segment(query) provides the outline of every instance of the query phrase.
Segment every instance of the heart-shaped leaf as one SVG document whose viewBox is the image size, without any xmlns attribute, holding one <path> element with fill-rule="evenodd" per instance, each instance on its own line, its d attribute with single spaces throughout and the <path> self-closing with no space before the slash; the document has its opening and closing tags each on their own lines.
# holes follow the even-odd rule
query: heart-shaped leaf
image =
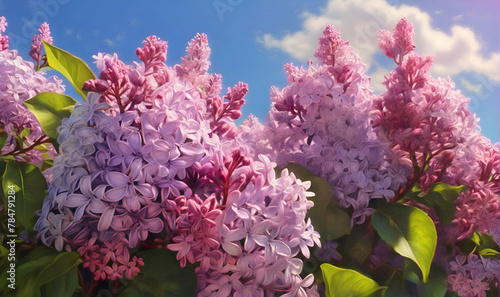
<svg viewBox="0 0 500 297">
<path fill-rule="evenodd" d="M 383 297 L 387 287 L 385 286 L 381 286 L 369 277 L 367 277 L 356 271 L 348 269 L 344 269 L 325 263 L 320 266 L 323 274 L 323 280 L 325 281 L 326 293 L 326 297 Z"/>
<path fill-rule="evenodd" d="M 377 209 L 372 216 L 372 224 L 382 239 L 394 248 L 397 253 L 414 261 L 422 271 L 423 277 L 423 281 L 426 282 L 429 274 L 432 261 L 437 243 L 437 234 L 434 223 L 430 217 L 424 212 L 416 207 L 393 203 L 394 204 L 387 204 Z"/>
<path fill-rule="evenodd" d="M 15 194 L 10 196 L 15 197 L 16 213 L 16 221 L 26 228 L 31 230 L 34 226 L 37 218 L 36 211 L 42 207 L 43 201 L 47 187 L 46 181 L 39 168 L 32 164 L 23 162 L 11 161 L 7 161 L 2 180 L 2 186 L 4 197 L 7 197 L 9 190 L 13 190 Z"/>
<path fill-rule="evenodd" d="M 457 187 L 449 185 L 445 183 L 436 183 L 431 186 L 429 190 L 426 194 L 422 195 L 423 193 L 418 191 L 411 194 L 415 195 L 409 195 L 410 198 L 414 198 L 418 202 L 430 207 L 436 214 L 443 225 L 449 224 L 454 218 L 456 210 L 455 201 L 458 197 L 466 188 L 462 185 Z"/>
<path fill-rule="evenodd" d="M 82 98 L 86 99 L 87 92 L 82 90 L 85 81 L 97 78 L 96 77 L 86 63 L 83 62 L 80 58 L 76 57 L 71 54 L 48 43 L 43 41 L 49 67 L 58 71 L 65 76 Z"/>
<path fill-rule="evenodd" d="M 48 92 L 43 92 L 24 102 L 24 103 L 37 119 L 46 135 L 53 139 L 57 139 L 58 133 L 57 129 L 61 124 L 63 119 L 71 116 L 71 111 L 67 109 L 72 106 L 77 102 L 69 96 L 63 94 Z"/>
</svg>

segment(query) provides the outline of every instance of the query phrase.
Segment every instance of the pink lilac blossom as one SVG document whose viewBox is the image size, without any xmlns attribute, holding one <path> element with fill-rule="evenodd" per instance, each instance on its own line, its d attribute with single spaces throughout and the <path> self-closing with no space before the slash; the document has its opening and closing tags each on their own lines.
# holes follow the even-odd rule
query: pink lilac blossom
<svg viewBox="0 0 500 297">
<path fill-rule="evenodd" d="M 29 54 L 36 63 L 37 69 L 41 64 L 41 54 L 43 45 L 42 40 L 50 44 L 54 43 L 53 42 L 53 39 L 50 34 L 51 34 L 49 24 L 45 22 L 38 28 L 39 33 L 33 37 L 32 42 L 31 50 L 30 50 Z"/>
<path fill-rule="evenodd" d="M 56 153 L 52 145 L 47 143 L 49 139 L 45 134 L 36 118 L 26 107 L 23 102 L 42 92 L 50 92 L 63 93 L 65 90 L 61 80 L 54 76 L 47 78 L 44 72 L 39 71 L 35 71 L 33 63 L 26 61 L 18 54 L 17 50 L 3 49 L 0 53 L 0 105 L 2 108 L 0 111 L 0 128 L 7 133 L 7 138 L 5 143 L 1 150 L 1 155 L 12 154 L 20 161 L 26 161 L 41 166 L 44 160 L 49 157 L 53 158 Z M 23 148 L 20 147 L 16 138 L 24 129 L 29 129 L 29 136 L 23 141 Z M 25 152 L 23 149 L 29 148 L 34 145 L 46 143 L 48 151 L 44 152 L 35 148 Z M 0 18 L 1 27 L 5 28 L 5 17 Z"/>
<path fill-rule="evenodd" d="M 455 89 L 450 79 L 433 79 L 429 72 L 433 61 L 432 57 L 410 53 L 415 47 L 412 40 L 413 26 L 405 19 L 401 19 L 392 34 L 382 30 L 379 35 L 379 46 L 389 58 L 393 58 L 397 65 L 396 69 L 388 76 L 384 83 L 388 90 L 375 99 L 375 117 L 373 124 L 377 132 L 391 142 L 392 149 L 413 165 L 409 182 L 396 193 L 397 197 L 402 197 L 417 183 L 425 192 L 434 182 L 443 182 L 456 186 L 465 185 L 468 189 L 462 193 L 455 202 L 456 208 L 455 219 L 447 226 L 442 226 L 436 221 L 442 244 L 452 245 L 460 240 L 469 238 L 473 232 L 492 233 L 500 222 L 499 185 L 500 151 L 478 131 L 478 119 L 465 107 L 470 100 Z M 453 252 L 448 256 L 443 249 L 441 260 L 456 256 L 447 269 L 453 272 L 448 279 L 453 290 L 458 292 L 459 296 L 486 296 L 485 290 L 492 279 L 491 274 L 498 275 L 498 270 L 494 273 L 485 268 L 487 263 L 497 263 L 470 254 L 465 265 L 466 257 Z"/>
<path fill-rule="evenodd" d="M 500 261 L 472 254 L 467 256 L 463 255 L 457 255 L 455 259 L 449 263 L 449 269 L 448 282 L 453 290 L 461 297 L 487 297 L 487 291 L 491 290 L 490 285 L 493 282 L 498 282 L 500 279 Z"/>
<path fill-rule="evenodd" d="M 408 52 L 415 48 L 411 39 L 413 27 L 403 18 L 396 27 L 392 36 L 388 32 L 382 31 L 379 36 L 379 46 L 386 52 L 397 52 L 397 66 L 384 83 L 388 90 L 375 99 L 376 116 L 373 123 L 379 134 L 391 141 L 392 148 L 414 165 L 409 185 L 402 188 L 398 194 L 403 194 L 417 182 L 424 191 L 432 184 L 439 181 L 454 185 L 464 185 L 469 188 L 456 201 L 457 208 L 456 219 L 448 229 L 453 241 L 467 238 L 473 231 L 488 232 L 499 223 L 500 215 L 498 197 L 500 151 L 478 131 L 478 120 L 466 107 L 469 100 L 456 90 L 450 79 L 433 79 L 429 73 L 433 58 Z"/>
<path fill-rule="evenodd" d="M 3 51 L 9 49 L 8 36 L 2 36 L 2 33 L 6 31 L 6 28 L 8 24 L 4 16 L 1 16 L 0 19 L 0 51 Z"/>
<path fill-rule="evenodd" d="M 369 205 L 371 199 L 380 198 L 388 200 L 394 197 L 394 191 L 406 182 L 408 167 L 404 164 L 399 164 L 396 156 L 392 156 L 388 143 L 376 137 L 370 124 L 373 96 L 369 77 L 365 75 L 365 67 L 346 41 L 341 39 L 340 32 L 328 25 L 319 39 L 319 47 L 314 54 L 321 63 L 314 65 L 311 61 L 306 69 L 287 64 L 285 68 L 290 85 L 281 90 L 274 87 L 271 91 L 271 99 L 274 103 L 269 115 L 270 120 L 262 133 L 257 129 L 264 139 L 257 143 L 253 150 L 259 153 L 269 153 L 281 168 L 289 162 L 299 163 L 330 182 L 342 207 L 354 209 L 353 223 L 361 224 L 372 211 Z M 255 126 L 251 119 L 245 124 Z M 241 132 L 248 134 L 242 127 Z"/>
<path fill-rule="evenodd" d="M 152 35 L 136 53 L 143 64 L 125 65 L 116 55 L 98 54 L 95 58 L 100 71 L 98 79 L 87 81 L 83 88 L 89 91 L 87 101 L 77 103 L 71 116 L 64 120 L 59 130 L 60 156 L 54 161 L 53 176 L 36 227 L 43 242 L 56 248 L 79 251 L 86 267 L 99 279 L 131 278 L 137 274 L 144 263 L 128 250 L 143 244 L 174 250 L 182 267 L 189 263 L 198 263 L 198 296 L 272 296 L 276 290 L 289 292 L 287 296 L 305 296 L 316 291 L 310 275 L 303 280 L 298 274 L 303 263 L 297 257 L 300 253 L 308 257 L 310 248 L 319 243 L 319 235 L 305 219 L 306 212 L 313 204 L 309 201 L 308 182 L 302 182 L 286 171 L 276 178 L 273 164 L 266 156 L 254 161 L 247 155 L 248 149 L 238 142 L 233 121 L 238 118 L 248 87 L 243 82 L 228 90 L 225 102 L 220 96 L 220 75 L 207 74 L 210 50 L 205 35 L 198 35 L 191 42 L 182 64 L 170 68 L 165 65 L 167 44 Z"/>
</svg>

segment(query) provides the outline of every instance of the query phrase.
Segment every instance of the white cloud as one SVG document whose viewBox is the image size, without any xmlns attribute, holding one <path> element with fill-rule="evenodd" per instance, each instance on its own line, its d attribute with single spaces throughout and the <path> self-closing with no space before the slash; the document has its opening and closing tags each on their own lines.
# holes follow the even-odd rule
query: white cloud
<svg viewBox="0 0 500 297">
<path fill-rule="evenodd" d="M 115 44 L 114 43 L 112 40 L 108 39 L 104 39 L 104 42 L 110 47 L 111 47 Z"/>
<path fill-rule="evenodd" d="M 460 80 L 462 85 L 464 86 L 466 90 L 472 93 L 480 95 L 483 93 L 483 85 L 481 84 L 474 84 L 468 80 L 462 77 Z"/>
<path fill-rule="evenodd" d="M 500 81 L 500 52 L 493 52 L 482 54 L 481 43 L 475 33 L 469 28 L 457 25 L 452 26 L 449 34 L 431 26 L 432 20 L 430 15 L 416 7 L 402 4 L 398 6 L 392 6 L 385 0 L 330 0 L 325 8 L 317 15 L 306 12 L 302 13 L 303 23 L 302 30 L 292 33 L 288 33 L 280 39 L 270 34 L 265 34 L 257 39 L 269 48 L 279 48 L 298 60 L 305 61 L 312 57 L 317 44 L 317 39 L 321 34 L 327 24 L 333 24 L 336 28 L 341 30 L 343 39 L 349 41 L 354 50 L 368 66 L 374 65 L 375 60 L 374 55 L 379 52 L 377 45 L 377 37 L 380 29 L 392 30 L 399 18 L 405 17 L 414 24 L 415 30 L 414 41 L 417 46 L 416 51 L 420 54 L 427 54 L 435 56 L 433 73 L 439 76 L 445 77 L 458 74 L 462 72 L 473 72 L 484 75 L 495 81 Z M 377 66 L 371 71 L 377 71 Z"/>
<path fill-rule="evenodd" d="M 452 20 L 456 22 L 462 20 L 463 18 L 463 14 L 459 14 L 461 15 L 457 15 L 452 18 Z"/>
</svg>

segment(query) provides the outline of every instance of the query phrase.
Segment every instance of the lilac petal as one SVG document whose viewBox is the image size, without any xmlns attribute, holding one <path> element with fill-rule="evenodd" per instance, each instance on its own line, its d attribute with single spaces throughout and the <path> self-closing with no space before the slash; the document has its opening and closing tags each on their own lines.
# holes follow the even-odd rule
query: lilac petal
<svg viewBox="0 0 500 297">
<path fill-rule="evenodd" d="M 269 227 L 271 224 L 272 223 L 268 220 L 264 220 L 264 221 L 257 223 L 252 227 L 252 233 L 255 234 L 261 234 L 265 232 Z"/>
<path fill-rule="evenodd" d="M 59 237 L 56 237 L 55 243 L 55 247 L 57 251 L 61 251 L 62 250 L 64 241 L 62 236 L 57 236 Z"/>
<path fill-rule="evenodd" d="M 141 204 L 137 196 L 135 195 L 131 195 L 133 196 L 126 197 L 123 201 L 125 208 L 126 208 L 130 211 L 134 212 L 137 211 L 141 209 Z"/>
<path fill-rule="evenodd" d="M 100 200 L 92 199 L 88 207 L 88 208 L 92 213 L 97 214 L 103 213 L 107 207 L 107 205 L 101 201 Z"/>
<path fill-rule="evenodd" d="M 120 165 L 122 163 L 123 159 L 123 157 L 119 155 L 114 155 L 116 156 L 111 157 L 108 162 L 108 165 L 113 167 L 116 166 Z"/>
<path fill-rule="evenodd" d="M 244 220 L 246 220 L 250 219 L 251 215 L 249 211 L 243 208 L 239 208 L 234 203 L 231 208 L 234 211 L 238 217 Z"/>
<path fill-rule="evenodd" d="M 106 209 L 102 215 L 98 223 L 97 229 L 101 232 L 107 230 L 110 226 L 114 216 L 115 210 L 113 207 L 109 207 L 111 208 Z"/>
<path fill-rule="evenodd" d="M 158 233 L 162 231 L 164 225 L 162 220 L 158 218 L 155 218 L 151 219 L 145 219 L 143 220 L 144 224 L 151 233 Z"/>
<path fill-rule="evenodd" d="M 111 226 L 115 231 L 122 232 L 129 230 L 134 223 L 132 219 L 128 214 L 123 214 L 125 215 L 121 215 L 115 216 L 111 224 Z"/>
<path fill-rule="evenodd" d="M 116 142 L 116 146 L 118 150 L 119 153 L 124 156 L 130 155 L 133 153 L 131 148 L 128 143 L 120 140 L 117 140 Z"/>
<path fill-rule="evenodd" d="M 109 157 L 109 153 L 107 153 L 103 151 L 100 150 L 96 153 L 95 158 L 96 162 L 99 166 L 104 167 L 106 164 L 106 159 L 110 158 Z"/>
<path fill-rule="evenodd" d="M 201 146 L 197 145 L 184 145 L 180 147 L 180 150 L 183 154 L 192 156 L 200 154 L 203 152 L 203 148 Z"/>
<path fill-rule="evenodd" d="M 75 222 L 80 221 L 80 220 L 83 216 L 85 212 L 86 206 L 87 205 L 81 205 L 83 206 L 78 207 L 74 215 L 74 220 Z"/>
<path fill-rule="evenodd" d="M 281 241 L 274 241 L 270 243 L 270 245 L 276 253 L 277 254 L 286 257 L 290 257 L 291 253 L 290 247 Z"/>
<path fill-rule="evenodd" d="M 121 187 L 127 185 L 129 181 L 129 177 L 126 175 L 120 172 L 109 172 L 106 176 L 106 180 L 110 186 L 115 187 Z"/>
<path fill-rule="evenodd" d="M 152 186 L 148 184 L 143 183 L 134 186 L 135 190 L 136 190 L 146 198 L 153 198 L 155 197 L 153 188 Z"/>
<path fill-rule="evenodd" d="M 134 160 L 130 166 L 130 179 L 136 181 L 141 180 L 143 175 L 142 173 L 142 169 L 143 165 L 141 160 L 137 159 L 138 160 Z"/>
<path fill-rule="evenodd" d="M 231 242 L 223 242 L 222 245 L 223 248 L 229 255 L 236 256 L 240 255 L 242 252 L 241 248 L 236 244 Z"/>
<path fill-rule="evenodd" d="M 80 188 L 81 193 L 88 197 L 92 196 L 93 194 L 91 183 L 91 177 L 89 176 L 85 176 L 80 179 L 79 189 Z"/>
<path fill-rule="evenodd" d="M 142 146 L 142 144 L 141 135 L 137 132 L 132 132 L 129 136 L 127 141 L 134 153 L 138 154 L 140 150 Z"/>
<path fill-rule="evenodd" d="M 103 199 L 105 194 L 105 191 L 107 186 L 105 185 L 98 185 L 93 191 L 93 196 L 98 199 Z"/>
<path fill-rule="evenodd" d="M 259 245 L 263 247 L 266 247 L 268 244 L 268 238 L 266 236 L 262 235 L 253 235 L 252 237 L 255 242 Z"/>
<path fill-rule="evenodd" d="M 89 198 L 83 195 L 79 194 L 71 194 L 66 197 L 65 202 L 64 204 L 68 207 L 79 207 L 81 206 L 89 203 Z"/>
<path fill-rule="evenodd" d="M 303 279 L 301 286 L 306 288 L 310 286 L 314 283 L 314 278 L 313 274 L 309 274 L 308 276 Z"/>
<path fill-rule="evenodd" d="M 247 233 L 247 231 L 246 230 L 241 228 L 241 229 L 232 230 L 230 231 L 224 236 L 226 241 L 238 241 L 246 237 Z"/>
<path fill-rule="evenodd" d="M 106 200 L 108 200 L 113 202 L 117 202 L 124 198 L 126 195 L 128 188 L 128 186 L 122 186 L 120 187 L 114 188 L 107 191 L 106 190 L 105 196 Z"/>
<path fill-rule="evenodd" d="M 129 244 L 130 248 L 134 248 L 138 244 L 139 240 L 139 230 L 137 228 L 133 228 L 129 234 Z"/>
</svg>

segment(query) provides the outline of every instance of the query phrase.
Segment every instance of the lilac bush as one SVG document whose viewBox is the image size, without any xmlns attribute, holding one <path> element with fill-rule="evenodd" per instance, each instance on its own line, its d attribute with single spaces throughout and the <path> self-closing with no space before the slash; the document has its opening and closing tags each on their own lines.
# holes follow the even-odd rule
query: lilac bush
<svg viewBox="0 0 500 297">
<path fill-rule="evenodd" d="M 23 276 L 14 292 L 16 296 L 48 295 L 62 282 L 75 284 L 70 293 L 91 296 L 109 284 L 111 295 L 133 296 L 145 291 L 202 296 L 479 296 L 498 296 L 500 276 L 500 147 L 481 134 L 476 116 L 467 109 L 468 99 L 457 90 L 450 78 L 433 78 L 430 73 L 434 57 L 415 53 L 413 25 L 403 17 L 392 32 L 380 30 L 378 46 L 396 64 L 383 83 L 387 91 L 376 95 L 360 58 L 332 25 L 326 26 L 314 55 L 317 60 L 301 67 L 285 64 L 288 86 L 271 90 L 272 105 L 267 122 L 261 123 L 253 116 L 236 126 L 249 86 L 241 82 L 222 93 L 222 76 L 209 73 L 210 53 L 207 36 L 199 33 L 190 41 L 180 65 L 166 66 L 168 43 L 150 35 L 135 52 L 140 61 L 127 66 L 116 54 L 97 53 L 94 57 L 99 74 L 97 78 L 83 61 L 53 46 L 48 23 L 41 26 L 29 53 L 36 64 L 24 60 L 9 47 L 5 17 L 0 17 L 0 136 L 1 150 L 0 159 L 1 193 L 6 198 L 0 210 L 2 234 L 20 234 L 16 252 Z M 51 68 L 64 74 L 83 100 L 74 104 L 57 77 L 45 78 L 43 69 Z M 6 209 L 14 208 L 13 195 L 20 201 L 20 225 Z M 196 287 L 183 283 L 192 275 L 197 283 Z M 5 253 L 0 253 L 0 267 L 6 267 Z M 10 248 L 1 235 L 1 251 Z"/>
<path fill-rule="evenodd" d="M 0 104 L 2 108 L 0 111 L 0 130 L 7 132 L 5 143 L 1 149 L 1 155 L 13 155 L 18 160 L 32 163 L 42 167 L 43 160 L 52 159 L 56 156 L 56 152 L 42 129 L 39 122 L 23 103 L 25 101 L 40 93 L 45 92 L 64 93 L 65 89 L 60 79 L 55 76 L 47 78 L 43 71 L 35 71 L 35 67 L 32 62 L 27 61 L 18 55 L 17 50 L 10 50 L 8 43 L 8 36 L 1 36 L 1 33 L 5 31 L 7 24 L 5 17 L 0 17 Z M 50 32 L 45 22 L 40 29 L 41 34 L 46 38 L 50 36 Z M 39 59 L 41 49 L 39 47 L 37 51 L 32 49 L 36 54 Z M 27 133 L 21 137 L 23 130 Z M 16 139 L 21 136 L 20 140 Z"/>
<path fill-rule="evenodd" d="M 182 64 L 171 67 L 166 66 L 167 43 L 154 36 L 149 37 L 136 52 L 143 64 L 125 65 L 116 55 L 98 54 L 95 58 L 100 71 L 98 79 L 85 82 L 84 89 L 90 91 L 86 101 L 77 103 L 71 116 L 64 120 L 59 130 L 60 156 L 55 159 L 49 190 L 35 228 L 44 244 L 79 252 L 86 267 L 93 273 L 95 280 L 112 280 L 135 277 L 145 263 L 130 250 L 141 245 L 175 251 L 181 266 L 197 263 L 198 296 L 270 296 L 277 291 L 289 292 L 285 296 L 314 296 L 313 275 L 301 279 L 302 262 L 297 255 L 309 256 L 309 248 L 319 243 L 319 235 L 305 218 L 307 209 L 312 207 L 308 182 L 302 182 L 286 170 L 276 177 L 273 163 L 267 157 L 251 160 L 235 139 L 237 129 L 232 120 L 238 119 L 247 89 L 247 84 L 239 83 L 221 98 L 221 75 L 207 74 L 210 52 L 206 36 L 198 34 L 190 43 Z"/>
<path fill-rule="evenodd" d="M 352 223 L 366 229 L 365 241 L 371 241 L 375 231 L 366 221 L 381 204 L 403 203 L 421 208 L 432 218 L 439 234 L 439 242 L 434 261 L 443 265 L 447 272 L 450 288 L 461 296 L 485 296 L 491 285 L 498 288 L 498 251 L 489 254 L 479 252 L 485 242 L 473 241 L 479 236 L 494 238 L 489 244 L 491 248 L 498 250 L 499 183 L 499 149 L 480 133 L 477 119 L 467 108 L 468 99 L 455 89 L 451 79 L 432 78 L 429 72 L 434 58 L 413 53 L 413 25 L 404 18 L 397 23 L 393 33 L 381 29 L 378 45 L 384 53 L 396 63 L 396 69 L 389 74 L 383 84 L 388 90 L 379 95 L 373 94 L 365 67 L 346 41 L 342 40 L 339 31 L 328 25 L 319 40 L 319 45 L 315 53 L 319 64 L 309 61 L 307 68 L 285 65 L 289 86 L 282 89 L 272 88 L 271 97 L 273 104 L 268 121 L 263 125 L 251 117 L 239 128 L 241 136 L 255 155 L 263 153 L 283 167 L 289 162 L 296 162 L 329 182 L 335 191 L 334 199 L 351 214 Z M 317 252 L 318 260 L 336 264 L 351 261 L 372 273 L 386 262 L 402 269 L 402 259 L 396 259 L 390 247 L 380 237 L 372 247 L 368 246 L 371 257 L 350 259 L 350 251 L 337 252 L 338 245 L 349 245 L 351 239 L 340 238 L 339 241 L 327 241 L 322 249 Z M 440 195 L 447 195 L 463 186 L 467 187 L 452 200 Z M 464 246 L 472 241 L 477 245 L 476 250 L 467 250 Z M 444 203 L 448 207 L 444 215 Z"/>
</svg>

